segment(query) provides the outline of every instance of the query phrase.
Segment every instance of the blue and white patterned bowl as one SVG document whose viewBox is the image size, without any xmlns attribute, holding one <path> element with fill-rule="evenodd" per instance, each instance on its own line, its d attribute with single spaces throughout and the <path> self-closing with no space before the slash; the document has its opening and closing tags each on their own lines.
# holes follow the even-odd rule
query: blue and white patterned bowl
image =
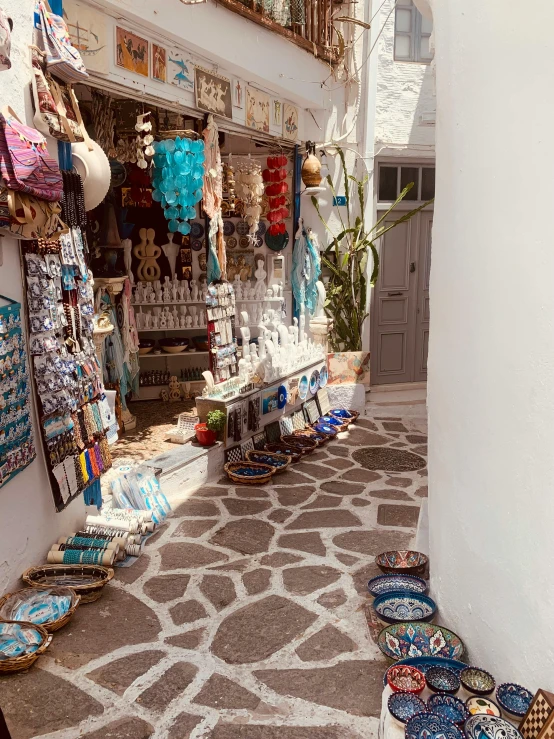
<svg viewBox="0 0 554 739">
<path fill-rule="evenodd" d="M 460 674 L 446 667 L 438 666 L 433 666 L 425 674 L 427 686 L 433 691 L 437 692 L 453 694 L 459 690 L 460 686 Z"/>
<path fill-rule="evenodd" d="M 465 648 L 464 643 L 455 633 L 444 627 L 424 622 L 406 622 L 408 623 L 392 624 L 384 628 L 378 636 L 378 646 L 385 655 L 394 661 L 408 657 L 445 657 L 449 659 L 457 659 L 464 655 Z"/>
<path fill-rule="evenodd" d="M 463 670 L 460 676 L 462 685 L 468 692 L 478 696 L 486 696 L 492 694 L 495 688 L 495 681 L 493 676 L 485 670 L 473 666 L 469 666 Z"/>
<path fill-rule="evenodd" d="M 465 736 L 469 739 L 522 739 L 520 732 L 509 722 L 499 717 L 480 714 L 476 714 L 467 719 L 464 725 Z"/>
<path fill-rule="evenodd" d="M 431 696 L 427 702 L 427 706 L 430 712 L 440 716 L 445 719 L 454 723 L 461 727 L 470 715 L 465 703 L 457 697 L 441 693 Z"/>
<path fill-rule="evenodd" d="M 428 588 L 426 581 L 420 577 L 398 574 L 400 575 L 380 575 L 373 578 L 369 581 L 367 586 L 370 594 L 376 597 L 393 592 L 405 592 L 425 594 Z"/>
<path fill-rule="evenodd" d="M 405 739 L 464 739 L 464 734 L 456 725 L 435 714 L 427 712 L 418 714 L 409 720 L 405 729 Z"/>
<path fill-rule="evenodd" d="M 430 598 L 422 594 L 410 592 L 390 592 L 382 595 L 376 598 L 373 604 L 373 607 L 379 619 L 390 624 L 409 621 L 431 621 L 436 613 L 437 607 L 435 602 Z"/>
<path fill-rule="evenodd" d="M 406 692 L 396 692 L 391 695 L 388 700 L 388 710 L 394 718 L 404 724 L 408 722 L 413 716 L 426 711 L 425 703 L 416 695 Z"/>
<path fill-rule="evenodd" d="M 496 694 L 497 701 L 502 709 L 512 716 L 522 718 L 525 714 L 533 698 L 533 694 L 522 686 L 512 683 L 505 683 L 498 686 Z"/>
<path fill-rule="evenodd" d="M 414 667 L 424 674 L 426 674 L 427 670 L 434 666 L 443 666 L 448 667 L 458 673 L 460 673 L 467 665 L 466 663 L 453 659 L 449 659 L 441 657 L 434 657 L 429 656 L 425 657 L 419 657 L 402 659 L 395 662 L 395 666 L 404 665 L 412 666 Z M 385 688 L 387 684 L 387 672 L 385 672 L 383 681 Z"/>
</svg>

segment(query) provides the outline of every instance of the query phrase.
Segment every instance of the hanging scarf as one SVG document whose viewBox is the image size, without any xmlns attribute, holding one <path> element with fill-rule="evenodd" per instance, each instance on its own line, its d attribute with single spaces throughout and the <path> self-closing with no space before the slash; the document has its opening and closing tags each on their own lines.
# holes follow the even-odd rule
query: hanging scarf
<svg viewBox="0 0 554 739">
<path fill-rule="evenodd" d="M 205 172 L 203 190 L 203 204 L 204 210 L 210 219 L 210 223 L 208 236 L 209 246 L 207 265 L 207 284 L 221 278 L 226 279 L 226 255 L 223 237 L 223 223 L 221 213 L 223 178 L 223 170 L 219 145 L 219 131 L 213 115 L 209 115 L 207 127 L 202 131 L 205 144 Z"/>
<path fill-rule="evenodd" d="M 291 281 L 294 297 L 297 305 L 300 310 L 307 307 L 311 315 L 315 313 L 318 297 L 316 285 L 321 273 L 321 262 L 318 250 L 314 244 L 311 235 L 311 229 L 305 229 L 303 224 L 297 233 L 293 254 Z"/>
</svg>

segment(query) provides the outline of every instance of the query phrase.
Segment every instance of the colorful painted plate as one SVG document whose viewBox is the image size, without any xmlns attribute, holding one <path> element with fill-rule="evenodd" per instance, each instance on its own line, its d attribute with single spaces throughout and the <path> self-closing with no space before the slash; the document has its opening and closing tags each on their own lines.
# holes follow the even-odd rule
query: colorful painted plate
<svg viewBox="0 0 554 739">
<path fill-rule="evenodd" d="M 466 706 L 470 715 L 479 715 L 477 714 L 501 717 L 501 709 L 495 702 L 488 698 L 481 696 L 470 696 L 466 702 Z"/>
<path fill-rule="evenodd" d="M 232 236 L 235 231 L 235 227 L 232 221 L 226 219 L 223 223 L 223 232 L 224 236 Z"/>
<path fill-rule="evenodd" d="M 431 713 L 433 713 L 461 727 L 470 716 L 468 709 L 463 701 L 451 695 L 435 694 L 428 699 L 427 706 Z"/>
<path fill-rule="evenodd" d="M 318 370 L 314 370 L 310 378 L 310 392 L 314 395 L 315 395 L 319 387 L 319 372 Z"/>
<path fill-rule="evenodd" d="M 373 607 L 379 619 L 389 624 L 410 621 L 421 621 L 426 622 L 432 620 L 436 612 L 437 607 L 435 602 L 429 597 L 419 593 L 409 592 L 392 592 L 378 596 L 373 603 Z"/>
<path fill-rule="evenodd" d="M 428 563 L 428 558 L 425 554 L 411 550 L 390 550 L 392 551 L 383 552 L 376 556 L 375 562 L 380 569 L 387 574 L 396 573 L 419 575 L 423 573 Z"/>
<path fill-rule="evenodd" d="M 470 666 L 462 671 L 460 677 L 462 685 L 468 692 L 478 696 L 486 696 L 492 694 L 495 688 L 495 681 L 492 675 L 486 671 L 480 668 Z"/>
<path fill-rule="evenodd" d="M 239 240 L 239 246 L 244 249 L 249 247 L 250 243 L 249 238 L 246 236 L 241 236 Z"/>
<path fill-rule="evenodd" d="M 395 719 L 405 724 L 413 717 L 418 714 L 426 711 L 426 705 L 418 696 L 407 692 L 398 692 L 392 694 L 388 700 L 388 710 Z"/>
<path fill-rule="evenodd" d="M 258 237 L 263 237 L 267 231 L 267 227 L 265 223 L 266 222 L 260 221 L 259 224 L 256 234 Z"/>
<path fill-rule="evenodd" d="M 236 231 L 239 236 L 247 236 L 250 228 L 248 223 L 244 220 L 242 220 L 236 223 Z"/>
<path fill-rule="evenodd" d="M 201 251 L 203 247 L 203 242 L 199 239 L 194 239 L 192 240 L 191 241 L 191 246 L 192 250 L 197 251 Z"/>
<path fill-rule="evenodd" d="M 386 627 L 381 631 L 378 637 L 378 646 L 384 655 L 395 661 L 411 656 L 436 656 L 456 659 L 462 656 L 465 650 L 463 642 L 455 633 L 444 627 L 424 622 L 406 622 L 408 623 L 393 624 Z"/>
<path fill-rule="evenodd" d="M 191 229 L 190 233 L 192 238 L 199 239 L 203 237 L 204 233 L 204 226 L 200 223 L 195 221 L 191 223 Z"/>
<path fill-rule="evenodd" d="M 523 718 L 533 698 L 533 694 L 525 688 L 517 684 L 511 683 L 505 683 L 498 686 L 496 693 L 497 700 L 502 709 L 511 715 L 519 718 Z"/>
<path fill-rule="evenodd" d="M 300 380 L 298 386 L 299 398 L 304 401 L 307 396 L 309 385 L 307 376 L 303 375 Z"/>
<path fill-rule="evenodd" d="M 319 373 L 320 376 L 319 383 L 320 388 L 324 388 L 327 384 L 328 380 L 328 370 L 326 365 L 323 365 L 320 370 Z"/>
<path fill-rule="evenodd" d="M 233 236 L 229 237 L 225 240 L 225 242 L 227 247 L 231 249 L 233 249 L 237 246 L 238 240 Z"/>
<path fill-rule="evenodd" d="M 422 594 L 426 594 L 428 587 L 426 581 L 421 578 L 413 576 L 400 574 L 398 575 L 381 575 L 371 579 L 368 583 L 367 587 L 370 594 L 376 597 L 389 593 L 401 591 Z"/>
<path fill-rule="evenodd" d="M 273 236 L 268 231 L 265 235 L 265 241 L 267 246 L 273 251 L 279 252 L 285 249 L 288 244 L 289 240 L 289 234 L 285 230 L 285 233 Z"/>
<path fill-rule="evenodd" d="M 288 395 L 286 387 L 282 384 L 278 389 L 278 409 L 284 408 L 287 402 Z"/>
<path fill-rule="evenodd" d="M 464 725 L 464 731 L 467 739 L 522 739 L 520 732 L 509 722 L 499 717 L 480 714 L 476 714 L 467 719 Z"/>
<path fill-rule="evenodd" d="M 425 674 L 426 682 L 429 689 L 437 693 L 445 693 L 454 694 L 460 689 L 460 680 L 459 673 L 444 666 L 433 666 L 427 670 Z"/>
<path fill-rule="evenodd" d="M 406 665 L 413 666 L 425 674 L 430 667 L 438 665 L 448 667 L 456 672 L 460 672 L 467 667 L 467 663 L 453 659 L 438 657 L 416 657 L 412 658 L 406 658 L 395 662 L 395 665 Z M 383 679 L 384 686 L 386 686 L 386 672 Z"/>
<path fill-rule="evenodd" d="M 441 717 L 431 713 L 420 713 L 409 720 L 405 729 L 405 739 L 464 739 L 464 734 L 457 726 Z"/>
</svg>

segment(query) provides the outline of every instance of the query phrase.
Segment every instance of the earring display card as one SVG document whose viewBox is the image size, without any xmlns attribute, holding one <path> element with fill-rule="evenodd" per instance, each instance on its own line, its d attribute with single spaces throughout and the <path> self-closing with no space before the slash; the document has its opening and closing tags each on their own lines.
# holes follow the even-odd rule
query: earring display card
<svg viewBox="0 0 554 739">
<path fill-rule="evenodd" d="M 230 283 L 224 281 L 209 284 L 206 300 L 210 367 L 216 384 L 234 377 L 238 374 L 238 367 L 236 353 L 236 343 L 234 338 L 235 324 L 235 310 L 236 310 L 234 289 Z"/>
<path fill-rule="evenodd" d="M 270 443 L 272 443 L 280 441 L 281 435 L 281 431 L 279 422 L 275 421 L 265 426 L 265 430 L 267 441 Z"/>
<path fill-rule="evenodd" d="M 331 409 L 328 392 L 326 388 L 321 388 L 318 392 L 316 398 L 318 403 L 321 416 L 327 415 Z"/>
<path fill-rule="evenodd" d="M 0 296 L 0 487 L 5 484 L 33 461 L 36 455 L 34 444 L 30 414 L 31 410 L 29 397 L 30 393 L 26 351 L 21 326 L 21 305 L 10 299 Z"/>
<path fill-rule="evenodd" d="M 316 423 L 320 416 L 318 407 L 315 398 L 312 398 L 305 403 L 304 407 L 306 411 L 308 420 L 310 424 Z"/>
<path fill-rule="evenodd" d="M 302 410 L 301 410 L 294 413 L 292 417 L 294 430 L 301 430 L 305 428 L 306 424 L 306 420 L 304 414 Z"/>
<path fill-rule="evenodd" d="M 242 450 L 240 445 L 238 445 L 225 450 L 225 463 L 232 462 L 237 462 L 242 460 Z"/>
</svg>

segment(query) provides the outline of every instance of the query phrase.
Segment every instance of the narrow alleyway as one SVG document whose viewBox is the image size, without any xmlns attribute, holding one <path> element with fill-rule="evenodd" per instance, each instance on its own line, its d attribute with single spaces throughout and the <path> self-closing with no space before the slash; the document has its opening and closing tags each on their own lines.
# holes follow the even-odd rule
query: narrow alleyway
<svg viewBox="0 0 554 739">
<path fill-rule="evenodd" d="M 0 680 L 0 701 L 15 739 L 36 737 L 106 739 L 181 739 L 203 737 L 217 739 L 361 739 L 376 736 L 385 662 L 371 637 L 365 613 L 366 581 L 377 571 L 372 559 L 380 550 L 409 546 L 414 536 L 421 502 L 427 493 L 425 404 L 371 406 L 345 438 L 327 445 L 262 489 L 229 485 L 227 478 L 205 486 L 178 507 L 164 528 L 148 541 L 146 552 L 132 568 L 120 569 L 99 602 L 81 607 L 72 623 L 56 635 L 48 653 L 30 673 Z M 374 471 L 386 456 L 388 472 Z"/>
</svg>

